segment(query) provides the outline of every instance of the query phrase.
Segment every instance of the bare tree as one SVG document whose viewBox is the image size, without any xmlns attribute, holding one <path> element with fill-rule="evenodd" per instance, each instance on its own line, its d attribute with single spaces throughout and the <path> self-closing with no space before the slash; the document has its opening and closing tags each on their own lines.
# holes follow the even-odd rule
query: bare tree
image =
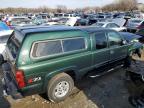
<svg viewBox="0 0 144 108">
<path fill-rule="evenodd" d="M 67 7 L 63 5 L 57 5 L 57 11 L 58 13 L 67 12 Z"/>
<path fill-rule="evenodd" d="M 11 8 L 11 7 L 0 9 L 0 12 L 12 14 L 17 13 L 36 13 L 43 12 L 47 13 L 51 12 L 56 13 L 56 12 L 60 13 L 65 12 L 74 12 L 72 11 L 79 12 L 100 12 L 101 10 L 104 11 L 131 11 L 137 9 L 137 0 L 119 0 L 115 1 L 115 2 L 108 5 L 103 6 L 102 8 L 98 7 L 92 7 L 78 8 L 74 10 L 75 9 L 67 9 L 67 7 L 63 5 L 58 5 L 55 9 L 47 7 L 48 6 L 44 6 L 37 8 L 20 8 L 22 7 L 18 8 Z"/>
<path fill-rule="evenodd" d="M 107 5 L 102 8 L 104 12 L 105 11 L 115 11 L 113 10 L 122 11 L 131 11 L 137 9 L 137 0 L 117 0 L 117 1 L 111 4 Z"/>
<path fill-rule="evenodd" d="M 129 11 L 137 9 L 137 0 L 119 0 L 118 4 L 119 8 L 123 10 L 124 11 Z"/>
</svg>

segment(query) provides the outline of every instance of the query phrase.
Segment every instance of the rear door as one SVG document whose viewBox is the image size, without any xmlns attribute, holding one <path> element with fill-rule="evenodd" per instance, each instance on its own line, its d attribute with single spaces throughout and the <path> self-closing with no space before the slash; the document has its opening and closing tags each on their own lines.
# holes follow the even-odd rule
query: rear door
<svg viewBox="0 0 144 108">
<path fill-rule="evenodd" d="M 22 43 L 24 36 L 19 32 L 15 30 L 15 31 L 10 37 L 7 42 L 7 46 L 6 44 L 7 48 L 7 53 L 9 54 L 7 54 L 9 58 L 10 59 L 12 59 L 9 61 L 15 61 L 17 56 L 20 49 L 20 47 Z"/>
<path fill-rule="evenodd" d="M 9 38 L 7 42 L 6 49 L 6 54 L 4 55 L 6 59 L 10 64 L 13 74 L 15 75 L 15 70 L 17 65 L 16 60 L 19 53 L 22 42 L 24 38 L 24 37 L 21 33 L 15 30 L 14 34 L 13 32 L 12 34 Z"/>
<path fill-rule="evenodd" d="M 107 41 L 108 41 L 106 34 L 103 30 L 102 32 L 98 32 L 94 33 L 92 38 L 94 39 L 92 39 L 93 43 L 93 63 L 95 67 L 99 67 L 105 65 L 106 63 L 107 65 L 110 59 L 110 51 L 109 50 Z"/>
<path fill-rule="evenodd" d="M 124 43 L 122 42 L 123 40 L 122 36 L 117 32 L 115 31 L 107 31 L 108 41 L 109 41 L 110 55 L 110 61 L 112 62 L 116 62 L 114 61 L 120 60 L 126 57 L 127 56 L 127 52 L 128 46 L 126 43 L 125 45 L 121 43 Z"/>
</svg>

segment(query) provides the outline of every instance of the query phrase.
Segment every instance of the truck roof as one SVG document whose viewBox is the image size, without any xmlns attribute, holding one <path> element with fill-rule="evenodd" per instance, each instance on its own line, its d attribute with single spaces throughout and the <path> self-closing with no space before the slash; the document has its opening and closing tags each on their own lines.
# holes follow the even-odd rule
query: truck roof
<svg viewBox="0 0 144 108">
<path fill-rule="evenodd" d="M 59 25 L 61 26 L 57 25 L 53 25 L 55 26 L 33 26 L 23 27 L 19 27 L 14 30 L 16 30 L 22 33 L 23 35 L 37 33 L 45 32 L 54 31 L 64 31 L 77 30 L 81 30 L 78 28 L 67 26 Z"/>
<path fill-rule="evenodd" d="M 111 29 L 96 27 L 90 26 L 92 27 L 88 26 L 90 27 L 86 26 L 88 27 L 75 27 L 60 25 L 56 25 L 52 26 L 35 26 L 21 27 L 16 28 L 16 30 L 22 33 L 24 37 L 25 36 L 28 34 L 40 33 L 58 31 L 83 31 L 88 33 L 99 32 L 110 30 L 111 30 Z"/>
<path fill-rule="evenodd" d="M 91 26 L 87 27 L 89 26 L 85 27 L 80 27 L 80 29 L 89 33 L 98 32 L 107 31 L 112 29 L 110 29 L 99 27 L 95 27 Z"/>
</svg>

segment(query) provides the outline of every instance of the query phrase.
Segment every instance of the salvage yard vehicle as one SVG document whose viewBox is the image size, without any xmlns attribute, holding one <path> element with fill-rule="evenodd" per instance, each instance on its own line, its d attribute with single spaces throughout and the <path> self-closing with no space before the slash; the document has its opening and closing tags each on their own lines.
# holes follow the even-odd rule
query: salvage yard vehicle
<svg viewBox="0 0 144 108">
<path fill-rule="evenodd" d="M 115 23 L 113 22 L 98 22 L 94 24 L 91 26 L 102 27 L 112 29 L 118 31 L 127 31 L 126 27 L 121 27 Z"/>
<path fill-rule="evenodd" d="M 142 19 L 135 18 L 128 20 L 128 22 L 126 26 L 128 31 L 135 33 L 137 30 L 144 28 L 144 20 Z"/>
<path fill-rule="evenodd" d="M 120 33 L 128 43 L 133 43 L 133 44 L 130 49 L 131 49 L 131 54 L 133 54 L 131 55 L 136 54 L 140 57 L 141 57 L 142 51 L 144 47 L 143 43 L 140 42 L 141 37 L 142 36 L 131 33 L 127 32 L 120 32 Z"/>
<path fill-rule="evenodd" d="M 109 29 L 100 28 L 92 27 L 81 28 L 77 28 L 66 26 L 36 26 L 34 27 L 22 27 L 15 29 L 15 31 L 8 40 L 6 49 L 7 53 L 7 59 L 4 60 L 2 55 L 0 55 L 0 64 L 2 64 L 2 68 L 3 76 L 2 82 L 4 86 L 4 91 L 11 95 L 14 98 L 21 98 L 29 95 L 46 93 L 47 97 L 53 102 L 58 102 L 63 100 L 70 95 L 74 87 L 74 81 L 79 79 L 91 70 L 95 68 L 98 68 L 102 66 L 108 66 L 112 63 L 116 64 L 117 63 L 123 63 L 128 66 L 129 60 L 129 48 L 132 44 L 127 44 L 121 35 L 117 32 L 113 30 Z"/>
<path fill-rule="evenodd" d="M 9 27 L 13 29 L 18 26 L 34 26 L 35 25 L 32 21 L 32 20 L 27 17 L 9 17 L 7 21 L 6 22 Z"/>
</svg>

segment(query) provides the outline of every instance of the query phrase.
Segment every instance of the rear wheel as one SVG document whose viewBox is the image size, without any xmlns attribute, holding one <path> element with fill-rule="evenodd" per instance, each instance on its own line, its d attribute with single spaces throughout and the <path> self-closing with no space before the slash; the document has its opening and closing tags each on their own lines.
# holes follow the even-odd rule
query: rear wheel
<svg viewBox="0 0 144 108">
<path fill-rule="evenodd" d="M 68 97 L 73 89 L 74 85 L 74 82 L 72 78 L 68 74 L 64 73 L 61 73 L 57 75 L 52 78 L 48 84 L 47 90 L 47 94 L 50 101 L 51 100 L 53 102 L 59 102 L 63 100 Z"/>
</svg>

